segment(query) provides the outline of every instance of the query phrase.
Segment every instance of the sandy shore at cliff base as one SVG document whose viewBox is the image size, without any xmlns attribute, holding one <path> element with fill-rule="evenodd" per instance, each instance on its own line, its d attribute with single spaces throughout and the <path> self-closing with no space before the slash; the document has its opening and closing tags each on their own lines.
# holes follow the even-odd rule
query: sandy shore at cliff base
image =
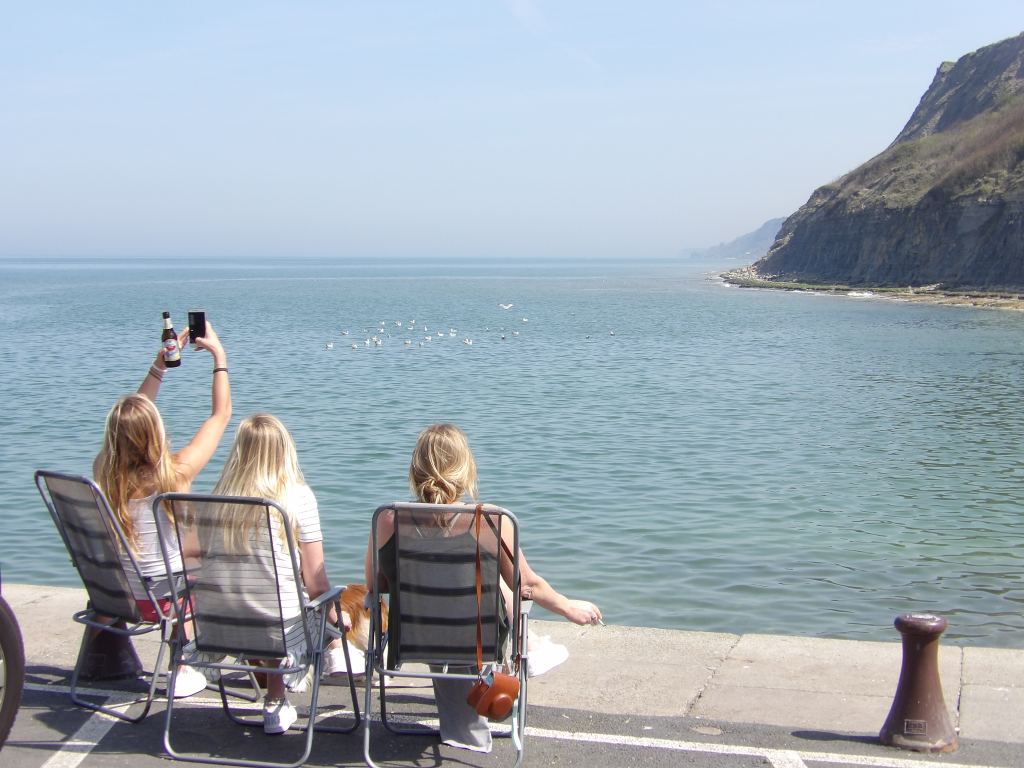
<svg viewBox="0 0 1024 768">
<path fill-rule="evenodd" d="M 848 295 L 858 298 L 875 298 L 931 304 L 1024 311 L 1024 293 L 1009 292 L 961 291 L 941 288 L 941 284 L 922 286 L 892 287 L 852 286 L 837 284 L 820 284 L 783 281 L 759 274 L 751 265 L 720 273 L 719 277 L 726 283 L 737 287 L 810 292 L 827 294 Z"/>
</svg>

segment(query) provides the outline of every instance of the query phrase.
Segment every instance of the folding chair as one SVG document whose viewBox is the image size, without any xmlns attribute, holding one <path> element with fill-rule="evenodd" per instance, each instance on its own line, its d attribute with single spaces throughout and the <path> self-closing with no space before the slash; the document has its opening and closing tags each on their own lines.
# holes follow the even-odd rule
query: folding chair
<svg viewBox="0 0 1024 768">
<path fill-rule="evenodd" d="M 168 596 L 154 593 L 155 580 L 143 576 L 122 529 L 101 489 L 87 477 L 42 470 L 35 472 L 35 482 L 87 591 L 88 603 L 85 609 L 74 614 L 72 619 L 86 626 L 70 685 L 70 697 L 74 703 L 135 724 L 146 717 L 154 699 L 161 664 L 167 646 L 172 644 L 175 636 L 176 617 L 162 607 L 160 599 Z M 130 638 L 158 631 L 162 638 L 153 672 L 143 672 L 151 679 L 146 696 L 120 706 L 127 708 L 145 701 L 145 706 L 136 716 L 82 698 L 79 689 L 80 678 L 89 653 L 91 629 Z M 155 609 L 156 621 L 142 617 L 131 586 L 133 580 L 142 587 Z"/>
<path fill-rule="evenodd" d="M 483 509 L 479 549 L 473 531 L 473 506 L 396 503 L 377 508 L 372 521 L 372 570 L 370 637 L 366 663 L 364 758 L 368 766 L 376 766 L 371 754 L 374 674 L 378 676 L 380 721 L 390 733 L 439 735 L 439 731 L 419 724 L 402 724 L 388 709 L 388 682 L 394 679 L 462 680 L 471 683 L 477 681 L 478 625 L 485 667 L 510 660 L 520 683 L 519 697 L 513 708 L 510 733 L 516 754 L 516 767 L 522 765 L 527 703 L 527 653 L 529 601 L 521 600 L 518 556 L 519 532 L 516 517 L 504 508 L 486 505 Z M 507 565 L 511 561 L 513 606 L 508 619 L 500 587 L 502 558 Z M 378 521 L 385 514 L 394 516 L 394 534 L 382 551 L 377 535 Z M 381 575 L 386 576 L 390 624 L 386 633 L 381 631 Z M 512 552 L 501 546 L 501 532 L 511 529 Z M 439 515 L 448 517 L 450 536 L 435 523 Z M 444 707 L 460 707 L 462 701 L 437 702 Z M 479 552 L 479 606 L 477 565 Z"/>
<path fill-rule="evenodd" d="M 175 645 L 173 663 L 216 671 L 223 710 L 229 719 L 242 726 L 262 727 L 261 717 L 244 717 L 231 710 L 224 678 L 232 673 L 278 675 L 300 678 L 312 670 L 308 719 L 305 725 L 292 727 L 306 732 L 302 756 L 290 764 L 228 757 L 187 755 L 176 750 L 172 743 L 173 697 L 168 700 L 163 745 L 172 758 L 204 763 L 281 768 L 300 766 L 310 756 L 314 731 L 350 733 L 362 722 L 353 678 L 349 682 L 354 722 L 345 728 L 317 723 L 323 645 L 328 638 L 327 610 L 333 603 L 340 613 L 340 597 L 344 587 L 334 587 L 310 602 L 305 595 L 291 518 L 283 507 L 269 499 L 201 494 L 165 493 L 154 499 L 154 514 L 159 526 L 171 525 L 182 554 L 185 600 L 192 612 L 194 639 L 187 646 Z M 264 659 L 283 659 L 278 667 L 260 665 Z M 342 639 L 346 661 L 350 656 L 344 633 L 333 632 Z M 245 519 L 251 527 L 239 525 Z"/>
</svg>

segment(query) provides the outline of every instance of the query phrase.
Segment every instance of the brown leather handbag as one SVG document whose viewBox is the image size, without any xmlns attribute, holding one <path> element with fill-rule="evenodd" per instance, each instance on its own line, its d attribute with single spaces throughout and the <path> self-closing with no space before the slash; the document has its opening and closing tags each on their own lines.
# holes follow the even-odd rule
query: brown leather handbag
<svg viewBox="0 0 1024 768">
<path fill-rule="evenodd" d="M 507 719 L 511 713 L 519 694 L 520 684 L 518 677 L 510 674 L 495 671 L 491 671 L 481 676 L 474 685 L 467 697 L 467 703 L 475 709 L 478 714 L 490 720 L 499 721 Z"/>
<path fill-rule="evenodd" d="M 478 504 L 475 509 L 476 549 L 476 589 L 478 614 L 477 621 L 477 666 L 481 674 L 467 696 L 467 702 L 480 715 L 492 721 L 502 721 L 509 717 L 519 696 L 520 682 L 517 676 L 499 671 L 492 666 L 484 671 L 482 643 L 483 634 L 481 613 L 482 605 L 482 583 L 480 549 L 480 536 L 483 504 Z M 500 545 L 504 545 L 499 536 Z M 506 546 L 505 551 L 511 557 Z"/>
</svg>

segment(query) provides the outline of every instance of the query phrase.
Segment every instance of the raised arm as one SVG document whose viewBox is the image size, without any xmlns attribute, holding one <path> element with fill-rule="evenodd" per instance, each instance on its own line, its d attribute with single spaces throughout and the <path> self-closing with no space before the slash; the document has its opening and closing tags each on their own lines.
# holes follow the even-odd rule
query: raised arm
<svg viewBox="0 0 1024 768">
<path fill-rule="evenodd" d="M 211 414 L 205 421 L 188 444 L 175 455 L 175 468 L 190 484 L 212 457 L 231 417 L 232 407 L 226 354 L 211 323 L 206 321 L 206 336 L 196 339 L 196 346 L 211 353 L 213 361 Z"/>
<path fill-rule="evenodd" d="M 156 353 L 156 357 L 137 391 L 140 394 L 155 402 L 159 391 L 160 385 L 167 369 L 165 363 L 162 349 Z M 178 335 L 179 346 L 182 346 L 188 340 L 188 329 L 186 329 Z"/>
</svg>

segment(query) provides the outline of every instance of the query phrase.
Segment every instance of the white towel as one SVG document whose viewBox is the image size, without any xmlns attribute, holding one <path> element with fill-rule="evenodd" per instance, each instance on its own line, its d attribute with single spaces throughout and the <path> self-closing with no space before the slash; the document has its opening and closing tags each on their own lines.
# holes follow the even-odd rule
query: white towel
<svg viewBox="0 0 1024 768">
<path fill-rule="evenodd" d="M 569 652 L 566 646 L 552 642 L 550 636 L 530 636 L 528 648 L 528 673 L 531 678 L 544 674 L 568 659 Z"/>
</svg>

